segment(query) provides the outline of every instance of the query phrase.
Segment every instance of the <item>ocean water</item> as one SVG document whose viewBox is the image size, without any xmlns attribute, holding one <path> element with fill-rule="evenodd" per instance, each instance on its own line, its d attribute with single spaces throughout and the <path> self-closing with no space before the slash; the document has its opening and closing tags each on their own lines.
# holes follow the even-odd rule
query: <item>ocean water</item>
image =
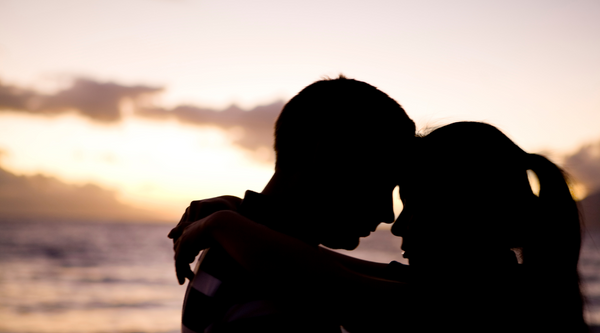
<svg viewBox="0 0 600 333">
<path fill-rule="evenodd" d="M 54 332 L 59 333 L 78 332 L 179 332 L 181 307 L 186 287 L 177 285 L 173 266 L 171 241 L 166 237 L 171 225 L 88 223 L 27 221 L 0 221 L 0 332 Z M 590 233 L 591 237 L 584 244 L 581 262 L 581 270 L 584 281 L 584 288 L 588 301 L 588 323 L 600 325 L 600 233 Z M 400 239 L 392 236 L 387 231 L 379 231 L 363 241 L 361 247 L 352 253 L 361 258 L 384 262 L 399 258 Z"/>
<path fill-rule="evenodd" d="M 0 222 L 0 332 L 179 332 L 181 306 L 185 288 L 178 285 L 174 273 L 171 244 L 167 236 L 169 225 L 131 224 L 19 222 Z"/>
</svg>

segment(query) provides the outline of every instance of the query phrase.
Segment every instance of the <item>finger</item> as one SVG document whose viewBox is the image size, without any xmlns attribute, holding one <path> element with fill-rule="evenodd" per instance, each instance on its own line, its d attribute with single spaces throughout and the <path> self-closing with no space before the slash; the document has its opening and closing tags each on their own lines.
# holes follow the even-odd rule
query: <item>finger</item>
<svg viewBox="0 0 600 333">
<path fill-rule="evenodd" d="M 184 270 L 185 278 L 186 278 L 190 281 L 192 281 L 195 276 L 194 272 L 191 269 L 189 264 L 188 264 L 184 267 L 188 268 Z"/>
<path fill-rule="evenodd" d="M 188 221 L 189 211 L 189 207 L 187 207 L 179 222 L 176 227 L 171 230 L 167 236 L 175 241 L 175 240 L 180 237 L 183 231 L 187 225 L 186 222 Z"/>
<path fill-rule="evenodd" d="M 175 266 L 176 276 L 179 284 L 181 285 L 185 283 L 185 279 L 186 275 L 188 275 L 185 271 L 190 270 L 189 266 L 186 262 L 181 260 L 179 255 L 179 251 L 176 251 L 175 260 Z"/>
<path fill-rule="evenodd" d="M 185 283 L 185 278 L 188 278 L 190 281 L 194 278 L 194 274 L 191 269 L 188 260 L 176 260 L 175 263 L 176 277 L 177 275 L 178 283 L 181 285 Z M 193 262 L 195 258 L 192 258 L 191 262 Z"/>
<path fill-rule="evenodd" d="M 174 259 L 176 262 L 180 262 L 184 264 L 189 264 L 193 262 L 200 251 L 196 246 L 189 246 L 186 242 L 182 242 L 181 238 L 175 242 L 174 247 Z"/>
<path fill-rule="evenodd" d="M 199 219 L 203 218 L 202 213 L 204 210 L 206 216 L 206 212 L 211 212 L 210 206 L 210 202 L 208 202 L 200 200 L 196 200 L 191 202 L 189 208 L 189 215 L 188 217 L 190 221 L 195 221 Z"/>
<path fill-rule="evenodd" d="M 183 272 L 185 271 L 185 267 L 179 264 L 180 263 L 175 263 L 176 277 L 177 277 L 178 283 L 179 285 L 183 285 L 185 282 L 185 275 Z"/>
<path fill-rule="evenodd" d="M 194 277 L 194 273 L 191 271 L 189 263 L 176 262 L 175 265 L 177 279 L 179 284 L 182 285 L 185 283 L 185 279 L 187 278 L 191 281 Z"/>
<path fill-rule="evenodd" d="M 180 220 L 180 224 L 182 222 L 187 221 L 187 218 L 189 215 L 190 206 L 188 206 L 185 211 Z"/>
<path fill-rule="evenodd" d="M 167 236 L 169 238 L 173 239 L 175 236 L 176 232 L 176 228 L 172 228 L 174 229 L 171 229 Z"/>
<path fill-rule="evenodd" d="M 182 285 L 185 279 L 182 276 L 183 269 L 181 267 L 181 262 L 179 258 L 180 254 L 180 239 L 176 240 L 174 240 L 174 247 L 173 245 L 174 251 L 174 262 L 176 277 L 178 281 L 179 284 Z"/>
<path fill-rule="evenodd" d="M 190 268 L 190 264 L 194 261 L 199 251 L 194 248 L 191 248 L 185 245 L 180 237 L 174 245 L 175 253 L 174 257 L 175 261 L 175 266 L 176 274 L 179 284 L 181 285 L 185 283 L 185 278 L 187 278 L 191 281 L 195 275 Z"/>
<path fill-rule="evenodd" d="M 167 236 L 173 240 L 174 243 L 180 236 L 181 238 L 182 233 L 182 229 L 180 229 L 177 227 L 176 227 L 172 229 Z"/>
</svg>

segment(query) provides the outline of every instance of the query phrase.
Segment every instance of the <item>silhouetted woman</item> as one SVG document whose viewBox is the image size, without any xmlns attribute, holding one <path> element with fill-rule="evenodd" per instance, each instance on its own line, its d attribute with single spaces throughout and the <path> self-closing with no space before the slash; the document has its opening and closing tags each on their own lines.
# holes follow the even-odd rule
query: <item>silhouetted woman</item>
<svg viewBox="0 0 600 333">
<path fill-rule="evenodd" d="M 244 218 L 232 211 L 218 212 L 189 226 L 176 244 L 176 259 L 190 263 L 198 251 L 216 241 L 234 258 L 250 271 L 266 280 L 279 295 L 287 295 L 336 316 L 349 331 L 383 331 L 434 332 L 453 329 L 471 332 L 583 332 L 588 329 L 583 319 L 583 305 L 577 268 L 581 243 L 579 213 L 561 169 L 540 155 L 526 153 L 492 125 L 474 122 L 459 122 L 439 128 L 418 140 L 410 173 L 399 175 L 400 195 L 405 207 L 391 230 L 395 235 L 403 237 L 403 249 L 410 265 L 373 263 L 342 255 L 322 248 L 316 249 Z M 526 171 L 532 170 L 539 181 L 539 195 L 533 194 Z"/>
<path fill-rule="evenodd" d="M 404 209 L 392 228 L 393 234 L 403 237 L 404 256 L 409 259 L 414 284 L 420 285 L 430 297 L 443 296 L 437 302 L 445 310 L 438 315 L 445 323 L 479 325 L 483 331 L 536 331 L 575 332 L 587 329 L 583 319 L 583 305 L 577 268 L 581 243 L 580 217 L 562 170 L 543 156 L 526 153 L 500 131 L 491 125 L 474 122 L 459 122 L 436 129 L 418 141 L 412 176 L 401 177 L 400 186 Z M 540 182 L 539 197 L 533 193 L 528 179 L 527 170 L 533 171 Z M 416 303 L 424 309 L 428 309 L 430 300 Z"/>
</svg>

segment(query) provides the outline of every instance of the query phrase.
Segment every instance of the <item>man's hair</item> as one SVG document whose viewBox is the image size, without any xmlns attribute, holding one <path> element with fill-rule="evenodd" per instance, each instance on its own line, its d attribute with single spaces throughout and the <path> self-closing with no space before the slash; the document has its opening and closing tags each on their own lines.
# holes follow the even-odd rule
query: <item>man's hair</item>
<svg viewBox="0 0 600 333">
<path fill-rule="evenodd" d="M 315 82 L 302 90 L 285 105 L 275 124 L 275 136 L 276 168 L 289 170 L 313 166 L 320 167 L 335 166 L 351 163 L 356 167 L 387 156 L 397 155 L 399 146 L 415 137 L 415 125 L 400 105 L 386 94 L 375 87 L 363 82 L 340 76 L 334 79 L 326 79 Z"/>
</svg>

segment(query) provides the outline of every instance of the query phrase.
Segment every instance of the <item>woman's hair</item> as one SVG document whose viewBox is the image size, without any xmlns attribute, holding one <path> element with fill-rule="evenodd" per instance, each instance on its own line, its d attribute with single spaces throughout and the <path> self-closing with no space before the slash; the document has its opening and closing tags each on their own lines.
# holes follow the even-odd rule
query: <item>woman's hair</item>
<svg viewBox="0 0 600 333">
<path fill-rule="evenodd" d="M 539 280 L 533 283 L 538 283 L 537 298 L 544 299 L 551 297 L 554 301 L 549 304 L 561 303 L 562 307 L 545 307 L 546 315 L 557 320 L 557 324 L 567 327 L 578 328 L 582 331 L 586 330 L 586 325 L 583 319 L 584 302 L 580 286 L 580 278 L 578 272 L 578 265 L 581 243 L 581 229 L 580 214 L 576 203 L 567 184 L 567 178 L 565 172 L 545 157 L 535 154 L 528 154 L 528 168 L 536 174 L 540 184 L 538 211 L 540 217 L 533 226 L 531 235 L 522 248 L 523 264 L 529 265 L 534 273 L 532 277 Z"/>
<path fill-rule="evenodd" d="M 434 130 L 418 140 L 418 157 L 416 171 L 419 177 L 420 207 L 420 212 L 428 217 L 421 231 L 431 240 L 428 245 L 467 249 L 472 257 L 484 258 L 486 254 L 518 249 L 521 254 L 521 270 L 535 288 L 528 290 L 532 297 L 543 303 L 538 311 L 548 320 L 553 320 L 557 327 L 586 327 L 583 318 L 583 303 L 579 285 L 578 264 L 581 242 L 580 218 L 577 205 L 571 194 L 564 171 L 541 155 L 526 153 L 504 134 L 492 125 L 478 122 L 457 122 Z M 539 195 L 534 194 L 528 180 L 527 169 L 534 172 L 539 181 Z"/>
</svg>

